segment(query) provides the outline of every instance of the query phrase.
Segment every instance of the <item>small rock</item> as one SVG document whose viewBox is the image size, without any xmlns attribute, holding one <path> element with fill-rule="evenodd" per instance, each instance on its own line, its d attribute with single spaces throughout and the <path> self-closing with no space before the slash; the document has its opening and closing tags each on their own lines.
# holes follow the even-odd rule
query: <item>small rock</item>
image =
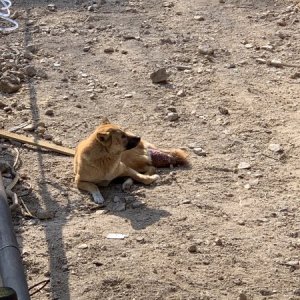
<svg viewBox="0 0 300 300">
<path fill-rule="evenodd" d="M 61 146 L 63 145 L 62 141 L 56 138 L 52 140 L 54 144 Z"/>
<path fill-rule="evenodd" d="M 273 291 L 271 291 L 267 289 L 262 289 L 259 291 L 262 296 L 269 296 L 273 294 Z"/>
<path fill-rule="evenodd" d="M 184 200 L 183 199 L 182 204 L 191 204 L 191 200 L 186 199 L 188 200 Z"/>
<path fill-rule="evenodd" d="M 295 267 L 299 266 L 299 262 L 300 263 L 298 260 L 292 260 L 294 261 L 289 261 L 285 262 L 285 265 L 288 266 Z"/>
<path fill-rule="evenodd" d="M 293 294 L 297 296 L 300 296 L 300 289 L 295 289 L 297 290 L 294 290 Z"/>
<path fill-rule="evenodd" d="M 256 61 L 257 63 L 261 64 L 265 64 L 268 62 L 266 60 L 261 58 L 257 58 Z"/>
<path fill-rule="evenodd" d="M 246 45 L 245 43 L 245 48 L 249 49 L 253 48 L 253 44 L 249 43 L 247 43 Z"/>
<path fill-rule="evenodd" d="M 48 79 L 48 75 L 45 70 L 41 69 L 38 69 L 36 75 L 41 78 L 44 79 Z"/>
<path fill-rule="evenodd" d="M 83 52 L 89 52 L 90 50 L 90 46 L 86 46 L 83 48 Z"/>
<path fill-rule="evenodd" d="M 54 116 L 54 111 L 52 109 L 48 109 L 47 111 L 46 109 L 45 115 L 50 116 Z"/>
<path fill-rule="evenodd" d="M 215 244 L 218 246 L 223 246 L 223 242 L 220 238 L 216 238 L 218 239 L 215 239 Z"/>
<path fill-rule="evenodd" d="M 245 162 L 240 162 L 238 166 L 238 169 L 242 170 L 243 169 L 250 169 L 251 167 L 251 165 L 249 163 Z"/>
<path fill-rule="evenodd" d="M 123 49 L 122 51 L 121 49 L 121 54 L 125 54 L 124 55 L 128 54 L 128 51 Z"/>
<path fill-rule="evenodd" d="M 245 190 L 246 189 L 250 189 L 251 187 L 252 186 L 248 183 L 244 185 Z"/>
<path fill-rule="evenodd" d="M 9 77 L 5 77 L 0 80 L 0 92 L 6 93 L 9 94 L 15 93 L 20 90 L 21 87 L 20 80 L 21 79 Z"/>
<path fill-rule="evenodd" d="M 206 19 L 202 16 L 196 15 L 195 17 L 194 15 L 194 19 L 197 21 L 203 21 Z"/>
<path fill-rule="evenodd" d="M 0 102 L 0 109 L 2 109 L 7 106 L 6 104 L 1 101 Z"/>
<path fill-rule="evenodd" d="M 192 245 L 188 247 L 188 251 L 191 253 L 197 253 L 198 248 L 197 250 L 197 245 L 193 244 L 195 245 Z"/>
<path fill-rule="evenodd" d="M 25 67 L 24 68 L 23 70 L 26 75 L 30 77 L 34 77 L 37 73 L 37 71 L 34 66 L 30 65 L 29 65 Z"/>
<path fill-rule="evenodd" d="M 229 112 L 227 108 L 223 107 L 218 107 L 219 112 L 224 115 L 229 115 Z"/>
<path fill-rule="evenodd" d="M 214 55 L 214 52 L 215 50 L 209 46 L 205 45 L 202 45 L 198 47 L 198 50 L 199 54 L 206 55 L 210 55 L 210 56 Z"/>
<path fill-rule="evenodd" d="M 145 202 L 141 201 L 134 201 L 131 205 L 132 208 L 135 209 L 140 208 L 144 206 L 145 206 Z"/>
<path fill-rule="evenodd" d="M 121 200 L 119 196 L 115 196 L 113 200 L 114 203 L 118 203 L 122 201 Z"/>
<path fill-rule="evenodd" d="M 26 50 L 32 53 L 36 53 L 38 50 L 38 49 L 37 45 L 33 44 L 29 44 L 26 46 Z"/>
<path fill-rule="evenodd" d="M 35 126 L 32 124 L 30 124 L 26 126 L 22 129 L 25 131 L 29 131 L 30 132 L 35 130 Z"/>
<path fill-rule="evenodd" d="M 124 97 L 127 98 L 132 98 L 133 96 L 133 94 L 129 93 L 127 94 L 125 94 Z"/>
<path fill-rule="evenodd" d="M 44 134 L 43 138 L 46 140 L 52 140 L 53 138 L 53 136 L 49 134 Z"/>
<path fill-rule="evenodd" d="M 283 149 L 280 144 L 269 144 L 268 148 L 270 151 L 278 153 L 283 152 Z"/>
<path fill-rule="evenodd" d="M 300 78 L 300 72 L 297 72 L 295 73 L 290 76 L 292 79 L 296 79 Z"/>
<path fill-rule="evenodd" d="M 167 80 L 169 76 L 169 75 L 166 70 L 165 68 L 161 68 L 157 70 L 150 74 L 150 79 L 151 79 L 153 83 L 165 83 Z"/>
<path fill-rule="evenodd" d="M 284 20 L 279 20 L 277 23 L 278 25 L 283 27 L 286 26 L 287 26 L 287 22 Z"/>
<path fill-rule="evenodd" d="M 237 224 L 241 226 L 244 226 L 245 225 L 245 221 L 241 220 L 237 221 Z"/>
<path fill-rule="evenodd" d="M 10 113 L 12 112 L 12 108 L 8 106 L 7 106 L 3 108 L 4 112 L 9 113 Z"/>
<path fill-rule="evenodd" d="M 246 294 L 244 293 L 240 293 L 239 296 L 239 300 L 248 300 L 248 298 Z"/>
<path fill-rule="evenodd" d="M 104 53 L 109 53 L 110 54 L 114 52 L 114 48 L 110 47 L 104 49 Z"/>
<path fill-rule="evenodd" d="M 181 89 L 177 92 L 177 96 L 180 97 L 184 97 L 186 94 L 184 90 L 182 89 Z"/>
<path fill-rule="evenodd" d="M 223 3 L 221 4 L 225 3 L 225 0 L 219 0 L 219 3 Z"/>
<path fill-rule="evenodd" d="M 115 211 L 119 212 L 124 211 L 126 210 L 126 206 L 125 202 L 119 202 L 115 204 L 113 208 L 113 211 Z"/>
<path fill-rule="evenodd" d="M 201 156 L 206 156 L 207 154 L 204 149 L 200 147 L 197 147 L 193 149 L 193 151 L 196 155 Z"/>
<path fill-rule="evenodd" d="M 282 68 L 283 66 L 282 62 L 279 60 L 274 59 L 270 61 L 269 60 L 268 65 L 273 66 L 278 68 Z"/>
<path fill-rule="evenodd" d="M 163 5 L 163 7 L 165 7 L 169 8 L 174 7 L 174 3 L 172 2 L 164 2 Z"/>
<path fill-rule="evenodd" d="M 57 11 L 57 8 L 55 4 L 48 4 L 47 8 L 48 8 L 49 11 L 53 12 Z"/>
<path fill-rule="evenodd" d="M 88 249 L 88 245 L 86 244 L 82 244 L 77 247 L 79 249 Z"/>
<path fill-rule="evenodd" d="M 179 119 L 179 115 L 177 113 L 173 112 L 169 112 L 166 117 L 167 120 L 170 121 L 175 121 Z"/>
</svg>

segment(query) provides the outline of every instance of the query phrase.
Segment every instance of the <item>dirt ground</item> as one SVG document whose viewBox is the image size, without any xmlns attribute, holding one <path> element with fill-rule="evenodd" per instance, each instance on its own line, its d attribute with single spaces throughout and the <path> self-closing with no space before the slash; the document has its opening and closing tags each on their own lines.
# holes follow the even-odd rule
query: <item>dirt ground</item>
<svg viewBox="0 0 300 300">
<path fill-rule="evenodd" d="M 300 299 L 300 219 L 299 215 L 300 175 L 300 116 L 299 105 L 300 79 L 300 12 L 296 2 L 268 0 L 173 0 L 169 2 L 151 0 L 115 1 L 50 1 L 15 0 L 12 9 L 21 28 L 9 34 L 0 34 L 0 75 L 13 71 L 21 80 L 17 92 L 9 94 L 1 93 L 0 125 L 6 130 L 26 122 L 27 127 L 16 132 L 49 140 L 73 148 L 96 127 L 104 116 L 161 147 L 183 147 L 190 151 L 191 168 L 160 169 L 161 181 L 150 186 L 135 184 L 130 192 L 124 193 L 119 182 L 101 190 L 107 202 L 104 209 L 94 204 L 88 194 L 80 192 L 73 185 L 72 157 L 17 144 L 22 164 L 17 170 L 22 178 L 14 189 L 37 219 L 14 215 L 15 227 L 22 251 L 29 286 L 48 278 L 51 283 L 31 299 L 77 299 L 145 299 Z M 153 84 L 149 76 L 155 69 L 166 67 L 170 76 L 167 84 Z M 113 240 L 106 237 L 110 233 L 121 233 L 129 236 L 122 240 Z M 10 149 L 2 147 L 1 157 Z"/>
</svg>

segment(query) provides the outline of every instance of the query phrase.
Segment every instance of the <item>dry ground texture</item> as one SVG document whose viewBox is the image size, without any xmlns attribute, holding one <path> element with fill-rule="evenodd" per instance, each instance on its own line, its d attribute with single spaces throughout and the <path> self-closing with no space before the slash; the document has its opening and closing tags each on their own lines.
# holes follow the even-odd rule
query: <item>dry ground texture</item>
<svg viewBox="0 0 300 300">
<path fill-rule="evenodd" d="M 163 148 L 174 146 L 189 148 L 191 167 L 171 170 L 158 170 L 162 180 L 150 187 L 136 184 L 129 193 L 122 192 L 120 182 L 101 190 L 107 201 L 104 210 L 93 204 L 89 195 L 76 190 L 73 185 L 72 158 L 27 146 L 17 145 L 22 163 L 17 171 L 22 178 L 14 189 L 37 218 L 33 219 L 16 214 L 13 219 L 21 248 L 29 286 L 50 277 L 51 283 L 32 299 L 84 299 L 300 299 L 300 238 L 299 193 L 300 165 L 299 161 L 300 131 L 299 95 L 300 89 L 300 12 L 296 2 L 268 0 L 174 0 L 167 2 L 154 0 L 59 1 L 15 0 L 12 11 L 21 25 L 18 31 L 0 35 L 1 77 L 8 74 L 21 78 L 21 85 L 12 94 L 1 93 L 1 127 L 8 129 L 28 121 L 28 126 L 16 132 L 47 139 L 71 148 L 89 134 L 104 116 Z M 167 84 L 153 84 L 148 75 L 159 67 L 165 67 L 171 73 Z M 107 233 L 121 233 L 129 236 L 122 240 L 106 239 Z M 2 158 L 9 149 L 2 148 Z"/>
</svg>

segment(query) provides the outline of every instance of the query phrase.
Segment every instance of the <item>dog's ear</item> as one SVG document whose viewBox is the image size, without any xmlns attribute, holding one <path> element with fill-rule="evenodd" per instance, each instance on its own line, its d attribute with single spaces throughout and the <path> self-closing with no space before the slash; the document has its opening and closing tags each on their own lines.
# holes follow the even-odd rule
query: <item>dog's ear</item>
<svg viewBox="0 0 300 300">
<path fill-rule="evenodd" d="M 96 136 L 96 139 L 102 144 L 106 143 L 108 140 L 110 136 L 110 133 L 108 132 L 103 132 L 105 133 L 99 132 L 98 132 Z"/>
<path fill-rule="evenodd" d="M 107 117 L 105 117 L 102 121 L 102 122 L 103 125 L 107 124 L 111 124 L 111 123 Z"/>
</svg>

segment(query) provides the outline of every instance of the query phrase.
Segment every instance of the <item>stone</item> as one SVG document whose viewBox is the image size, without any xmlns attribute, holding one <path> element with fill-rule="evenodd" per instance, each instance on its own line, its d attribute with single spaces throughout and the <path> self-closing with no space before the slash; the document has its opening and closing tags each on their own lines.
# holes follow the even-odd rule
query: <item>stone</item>
<svg viewBox="0 0 300 300">
<path fill-rule="evenodd" d="M 57 8 L 55 4 L 48 4 L 47 8 L 48 8 L 49 11 L 53 12 L 57 11 Z"/>
<path fill-rule="evenodd" d="M 3 108 L 4 112 L 9 113 L 10 113 L 12 112 L 12 108 L 8 106 L 7 106 Z"/>
<path fill-rule="evenodd" d="M 106 53 L 110 54 L 114 52 L 115 51 L 114 48 L 110 47 L 104 49 L 104 53 Z"/>
<path fill-rule="evenodd" d="M 198 245 L 194 244 L 188 247 L 188 252 L 193 253 L 197 253 L 197 249 L 198 251 L 197 246 Z"/>
<path fill-rule="evenodd" d="M 227 108 L 223 107 L 218 107 L 219 112 L 224 115 L 229 115 L 229 112 Z"/>
<path fill-rule="evenodd" d="M 251 167 L 252 166 L 248 163 L 246 162 L 240 162 L 238 166 L 238 169 L 242 170 L 245 169 L 250 169 Z"/>
<path fill-rule="evenodd" d="M 83 249 L 88 249 L 88 245 L 86 244 L 82 244 L 77 247 L 79 249 L 85 250 Z"/>
<path fill-rule="evenodd" d="M 12 77 L 5 76 L 7 77 L 2 77 L 2 79 L 0 79 L 0 92 L 6 93 L 9 94 L 15 93 L 20 90 L 21 86 L 20 79 L 16 77 L 12 78 Z"/>
<path fill-rule="evenodd" d="M 38 51 L 38 48 L 36 44 L 33 44 L 31 43 L 26 46 L 26 50 L 34 54 L 35 53 Z"/>
<path fill-rule="evenodd" d="M 26 126 L 22 129 L 25 131 L 31 132 L 35 130 L 35 126 L 32 124 L 30 124 Z"/>
<path fill-rule="evenodd" d="M 198 53 L 204 55 L 208 55 L 210 56 L 214 55 L 214 51 L 215 51 L 214 49 L 207 45 L 202 45 L 198 47 Z"/>
<path fill-rule="evenodd" d="M 299 288 L 295 290 L 294 290 L 293 294 L 296 296 L 300 296 L 300 288 Z"/>
<path fill-rule="evenodd" d="M 37 71 L 34 66 L 30 65 L 29 65 L 25 67 L 24 68 L 23 70 L 26 75 L 30 77 L 34 77 L 37 73 Z"/>
<path fill-rule="evenodd" d="M 140 208 L 144 206 L 145 206 L 145 202 L 141 201 L 134 201 L 131 205 L 132 208 L 135 209 Z"/>
<path fill-rule="evenodd" d="M 169 112 L 166 117 L 167 120 L 170 121 L 175 121 L 179 119 L 179 115 L 175 112 Z"/>
<path fill-rule="evenodd" d="M 296 71 L 298 72 L 296 72 L 290 76 L 292 79 L 296 79 L 300 78 L 300 72 Z"/>
<path fill-rule="evenodd" d="M 275 144 L 271 143 L 270 145 L 269 143 L 268 149 L 273 152 L 278 153 L 283 152 L 283 149 L 280 144 Z"/>
<path fill-rule="evenodd" d="M 206 156 L 207 154 L 204 149 L 200 147 L 197 147 L 193 149 L 193 151 L 196 155 L 201 156 Z"/>
<path fill-rule="evenodd" d="M 218 246 L 223 246 L 224 245 L 222 240 L 220 238 L 216 238 L 218 239 L 215 239 L 215 244 Z"/>
<path fill-rule="evenodd" d="M 125 94 L 124 97 L 127 98 L 132 98 L 133 96 L 133 94 L 127 93 L 129 94 Z"/>
<path fill-rule="evenodd" d="M 180 97 L 184 97 L 186 94 L 184 90 L 182 89 L 181 89 L 177 92 L 177 96 Z"/>
<path fill-rule="evenodd" d="M 52 109 L 48 109 L 47 111 L 46 109 L 45 115 L 50 116 L 54 116 L 54 111 Z"/>
<path fill-rule="evenodd" d="M 90 50 L 90 46 L 86 46 L 83 48 L 83 52 L 89 52 Z"/>
<path fill-rule="evenodd" d="M 203 21 L 206 19 L 202 16 L 196 15 L 195 17 L 194 15 L 194 19 L 197 21 Z"/>
<path fill-rule="evenodd" d="M 166 70 L 165 68 L 161 68 L 155 71 L 150 74 L 150 79 L 151 79 L 153 83 L 165 83 L 168 79 L 169 75 Z"/>
<path fill-rule="evenodd" d="M 244 293 L 240 293 L 239 296 L 239 300 L 248 300 L 248 298 L 246 294 Z"/>
<path fill-rule="evenodd" d="M 219 3 L 224 4 L 225 2 L 225 0 L 219 0 Z"/>
</svg>

